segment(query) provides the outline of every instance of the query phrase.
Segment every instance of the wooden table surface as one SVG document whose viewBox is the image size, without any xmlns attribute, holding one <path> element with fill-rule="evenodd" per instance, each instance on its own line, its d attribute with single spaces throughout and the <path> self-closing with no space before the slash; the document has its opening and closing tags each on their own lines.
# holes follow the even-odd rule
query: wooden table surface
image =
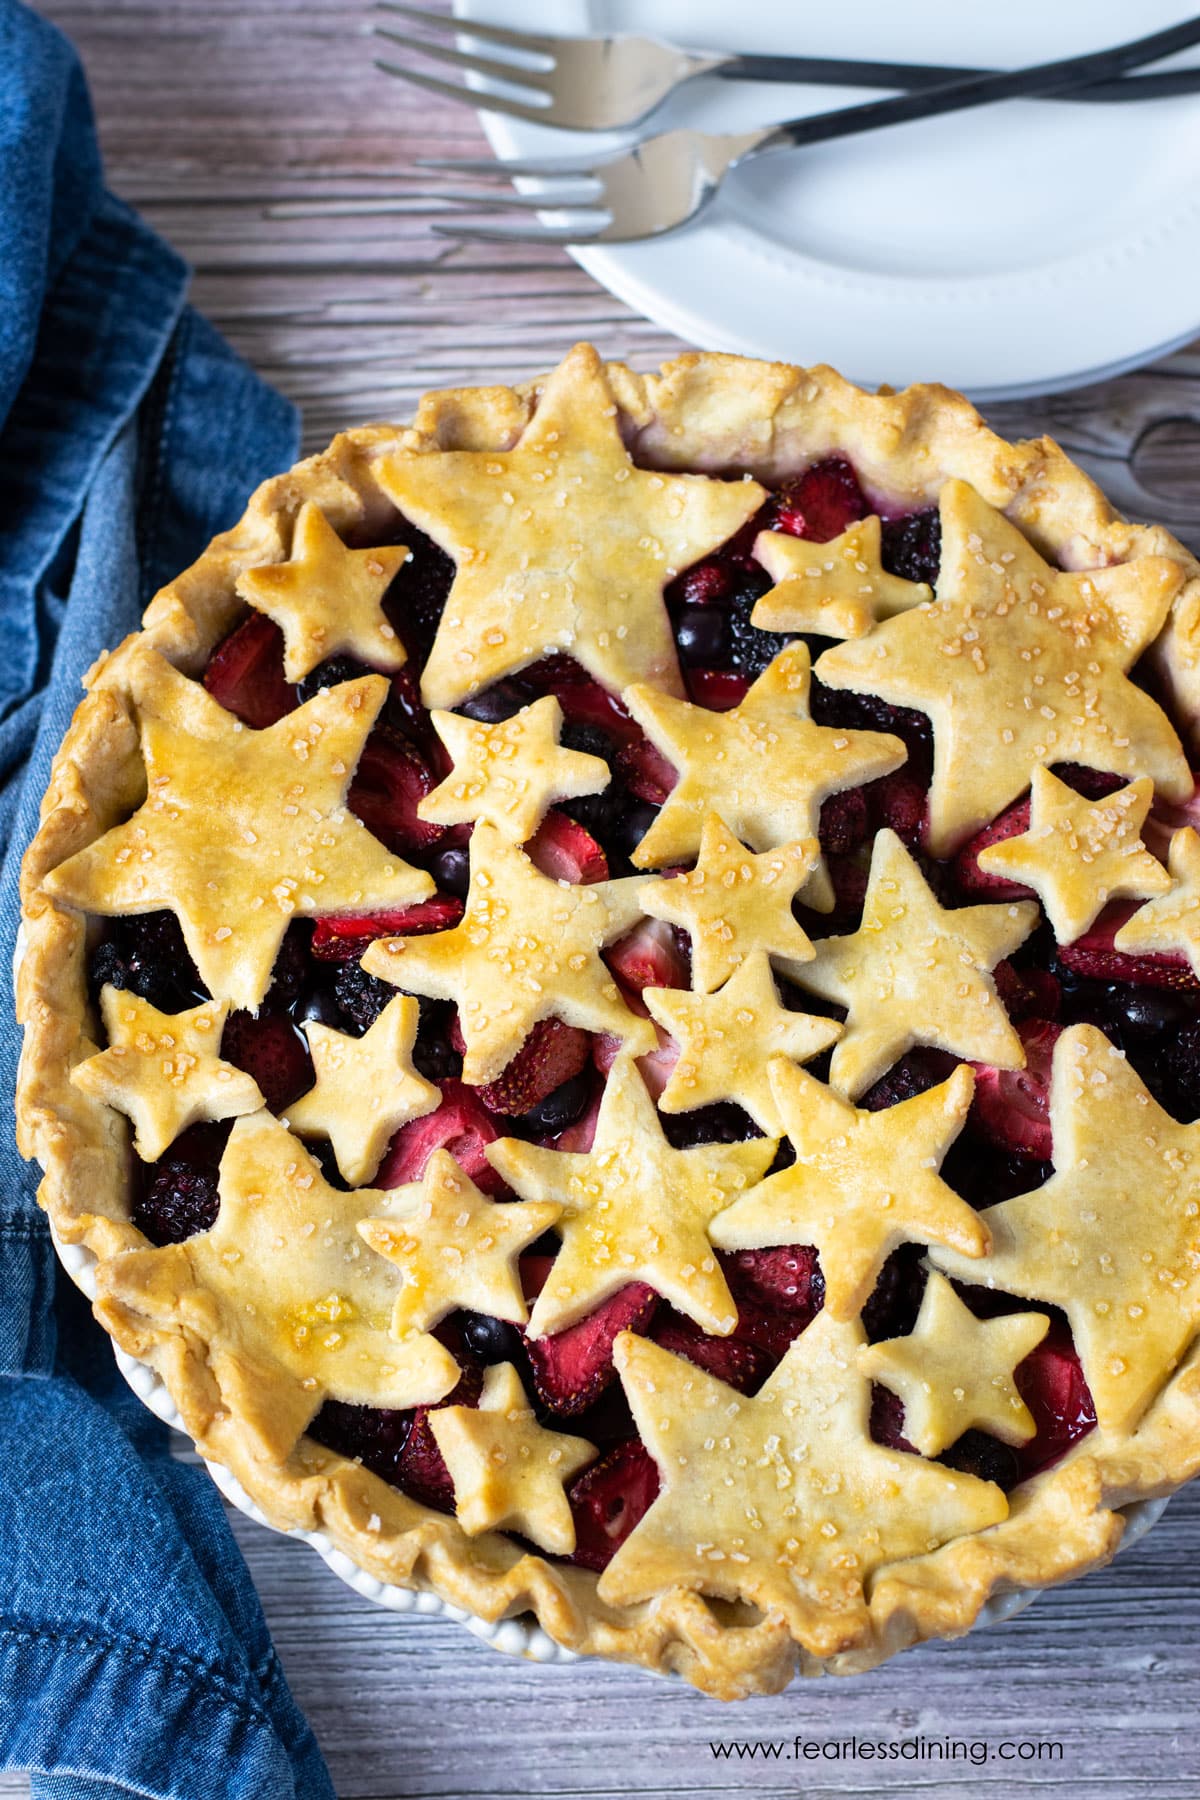
<svg viewBox="0 0 1200 1800">
<path fill-rule="evenodd" d="M 857 1681 L 807 1683 L 778 1698 L 730 1708 L 633 1671 L 589 1665 L 544 1670 L 500 1657 L 451 1622 L 393 1616 L 354 1596 L 306 1547 L 234 1519 L 292 1683 L 318 1734 L 342 1800 L 721 1795 L 975 1795 L 1170 1800 L 1200 1795 L 1197 1711 L 1200 1704 L 1200 1487 L 1175 1499 L 1159 1527 L 1105 1571 L 1043 1598 L 1014 1621 L 954 1644 L 922 1648 Z M 363 7 L 348 0 L 160 0 L 46 0 L 44 8 L 78 43 L 92 81 L 111 183 L 192 261 L 196 301 L 254 365 L 303 407 L 308 448 L 362 418 L 404 418 L 427 386 L 527 377 L 551 364 L 574 340 L 590 337 L 606 355 L 651 365 L 677 345 L 600 289 L 561 252 L 453 250 L 430 232 L 430 212 L 417 201 L 385 217 L 310 220 L 266 216 L 269 205 L 321 196 L 404 195 L 414 154 L 478 152 L 484 145 L 472 113 L 407 91 L 372 69 Z M 991 411 L 1007 432 L 1051 430 L 1132 514 L 1162 518 L 1200 549 L 1200 344 L 1144 372 L 1075 394 Z M 991 1761 L 856 1762 L 828 1756 L 811 1763 L 720 1760 L 710 1745 L 735 1739 L 790 1740 L 798 1733 L 816 1741 L 917 1736 L 988 1744 Z M 1061 1745 L 1036 1761 L 999 1758 L 1002 1740 Z M 819 360 L 822 347 L 797 332 L 795 360 Z M 0 1777 L 0 1794 L 22 1793 L 22 1782 Z"/>
</svg>

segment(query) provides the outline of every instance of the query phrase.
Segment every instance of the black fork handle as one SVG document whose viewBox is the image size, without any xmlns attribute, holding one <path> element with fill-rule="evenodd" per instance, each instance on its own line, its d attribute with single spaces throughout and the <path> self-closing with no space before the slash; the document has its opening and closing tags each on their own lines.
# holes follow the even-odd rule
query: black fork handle
<svg viewBox="0 0 1200 1800">
<path fill-rule="evenodd" d="M 758 147 L 762 149 L 803 146 L 1008 99 L 1053 93 L 1055 89 L 1095 80 L 1117 78 L 1126 71 L 1200 43 L 1200 16 L 1176 26 L 1107 50 L 1010 71 L 981 73 L 928 89 L 782 123 Z"/>
<path fill-rule="evenodd" d="M 891 89 L 915 93 L 997 72 L 979 68 L 801 56 L 745 54 L 733 57 L 710 72 L 720 79 Z M 1034 97 L 1095 103 L 1146 101 L 1190 95 L 1200 91 L 1200 66 L 1075 84 Z"/>
</svg>

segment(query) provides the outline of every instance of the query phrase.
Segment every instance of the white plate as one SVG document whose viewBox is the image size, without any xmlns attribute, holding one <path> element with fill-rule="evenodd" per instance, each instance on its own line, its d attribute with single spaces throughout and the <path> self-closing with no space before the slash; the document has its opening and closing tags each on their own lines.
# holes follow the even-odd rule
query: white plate
<svg viewBox="0 0 1200 1800">
<path fill-rule="evenodd" d="M 657 241 L 574 250 L 577 262 L 622 300 L 691 344 L 802 363 L 829 361 L 863 385 L 938 379 L 981 399 L 1016 398 L 1097 380 L 1186 342 L 1200 330 L 1200 95 L 1146 104 L 1098 105 L 1016 101 L 768 159 L 737 172 L 700 221 Z M 726 0 L 455 0 L 458 14 L 544 31 L 653 33 L 703 47 L 1008 67 L 1095 49 L 1180 22 L 1179 0 L 1011 0 L 1003 7 L 964 5 L 962 0 L 841 0 L 815 9 L 777 0 L 731 7 Z M 869 99 L 861 90 L 709 82 L 695 85 L 655 122 L 734 130 Z M 484 128 L 498 155 L 587 154 L 624 142 L 618 136 L 562 132 L 485 113 Z"/>
<path fill-rule="evenodd" d="M 308 1543 L 339 1578 L 362 1596 L 393 1611 L 448 1617 L 457 1621 L 496 1650 L 542 1664 L 567 1664 L 580 1660 L 577 1654 L 554 1641 L 530 1614 L 489 1622 L 454 1606 L 435 1595 L 381 1582 L 337 1548 L 325 1534 L 297 1529 L 287 1533 Z M 133 1391 L 158 1418 L 185 1436 L 186 1430 L 170 1392 L 152 1368 L 113 1345 L 118 1367 Z M 1000 1593 L 984 1604 L 970 1629 L 994 1625 L 1014 1616 L 1034 1601 L 1042 1590 L 1021 1589 Z M 90 1300 L 95 1300 L 94 1255 L 82 1246 L 62 1244 L 54 1237 L 55 1250 L 68 1274 Z M 206 1467 L 225 1499 L 258 1523 L 276 1529 L 233 1475 L 222 1466 L 206 1460 Z M 1122 1509 L 1127 1523 L 1117 1553 L 1138 1541 L 1161 1516 L 1168 1502 L 1165 1498 L 1136 1502 Z"/>
</svg>

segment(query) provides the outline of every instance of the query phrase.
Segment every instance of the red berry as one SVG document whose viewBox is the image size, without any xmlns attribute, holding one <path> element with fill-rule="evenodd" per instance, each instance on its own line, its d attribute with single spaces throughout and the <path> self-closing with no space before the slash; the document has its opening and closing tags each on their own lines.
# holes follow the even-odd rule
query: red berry
<svg viewBox="0 0 1200 1800">
<path fill-rule="evenodd" d="M 728 597 L 732 579 L 731 571 L 727 565 L 717 560 L 708 560 L 695 565 L 678 578 L 669 593 L 670 600 L 682 606 L 710 605 L 721 601 Z"/>
<path fill-rule="evenodd" d="M 1070 1445 L 1094 1428 L 1096 1421 L 1095 1406 L 1075 1348 L 1067 1330 L 1056 1323 L 1037 1347 L 1016 1367 L 1015 1382 L 1037 1425 L 1037 1435 L 1017 1451 L 1024 1478 L 1056 1461 Z"/>
<path fill-rule="evenodd" d="M 624 746 L 617 759 L 617 766 L 631 794 L 653 805 L 661 805 L 677 783 L 678 774 L 675 768 L 659 750 L 646 738 L 640 736 Z"/>
<path fill-rule="evenodd" d="M 729 711 L 739 705 L 751 686 L 748 676 L 736 670 L 715 668 L 696 668 L 687 670 L 686 677 L 691 701 L 717 712 Z"/>
<path fill-rule="evenodd" d="M 828 796 L 821 806 L 818 834 L 822 850 L 829 854 L 844 855 L 853 851 L 864 841 L 868 828 L 868 810 L 863 788 L 856 787 Z"/>
<path fill-rule="evenodd" d="M 692 1321 L 671 1309 L 665 1309 L 649 1335 L 663 1348 L 690 1361 L 717 1379 L 742 1392 L 754 1392 L 765 1377 L 771 1365 L 771 1358 L 765 1351 L 750 1342 L 735 1336 L 723 1338 L 708 1335 Z"/>
<path fill-rule="evenodd" d="M 629 994 L 639 996 L 646 987 L 686 988 L 690 981 L 690 965 L 673 927 L 661 920 L 644 919 L 633 931 L 608 948 L 604 955 L 608 965 Z"/>
<path fill-rule="evenodd" d="M 276 623 L 259 613 L 252 613 L 215 651 L 204 674 L 204 685 L 217 701 L 246 724 L 258 730 L 268 727 L 297 707 L 296 690 L 283 678 L 283 635 Z"/>
<path fill-rule="evenodd" d="M 660 1485 L 657 1467 L 639 1439 L 633 1438 L 620 1444 L 579 1476 L 567 1491 L 576 1525 L 576 1548 L 572 1559 L 577 1565 L 601 1573 L 649 1509 L 658 1494 Z"/>
<path fill-rule="evenodd" d="M 441 1511 L 452 1512 L 454 1507 L 454 1485 L 428 1421 L 430 1412 L 446 1406 L 476 1407 L 482 1391 L 482 1371 L 470 1363 L 462 1367 L 460 1380 L 452 1392 L 434 1406 L 420 1406 L 414 1409 L 409 1433 L 395 1464 L 395 1482 L 414 1498 Z"/>
<path fill-rule="evenodd" d="M 608 861 L 602 848 L 585 828 L 565 813 L 552 807 L 526 849 L 530 858 L 544 875 L 576 885 L 606 880 L 609 873 Z"/>
<path fill-rule="evenodd" d="M 313 1085 L 314 1073 L 306 1042 L 286 1014 L 262 1012 L 257 1016 L 245 1011 L 234 1011 L 227 1016 L 221 1042 L 221 1057 L 251 1075 L 257 1083 L 268 1108 L 278 1114 Z"/>
<path fill-rule="evenodd" d="M 417 805 L 437 785 L 432 772 L 415 747 L 397 731 L 377 726 L 368 740 L 360 758 L 348 796 L 348 807 L 388 849 L 402 855 L 427 851 L 445 835 L 444 828 L 419 819 Z"/>
<path fill-rule="evenodd" d="M 1059 946 L 1058 960 L 1074 973 L 1091 979 L 1157 988 L 1199 991 L 1200 983 L 1186 958 L 1177 952 L 1155 952 L 1134 956 L 1117 951 L 1114 946 L 1115 934 L 1136 909 L 1136 903 L 1118 902 L 1107 907 L 1090 929 L 1072 944 Z"/>
<path fill-rule="evenodd" d="M 978 858 L 980 852 L 992 845 L 1028 832 L 1030 824 L 1030 800 L 1026 798 L 1014 804 L 960 848 L 954 862 L 954 872 L 959 886 L 965 893 L 999 899 L 1032 897 L 1033 890 L 1004 876 L 986 873 L 979 867 Z"/>
<path fill-rule="evenodd" d="M 491 1119 L 480 1104 L 475 1091 L 457 1080 L 449 1079 L 442 1083 L 442 1103 L 434 1112 L 406 1124 L 394 1135 L 374 1183 L 380 1188 L 393 1188 L 419 1180 L 434 1149 L 445 1148 L 469 1177 L 487 1193 L 503 1192 L 504 1184 L 483 1153 L 499 1134 Z"/>
<path fill-rule="evenodd" d="M 915 1453 L 915 1447 L 903 1436 L 904 1406 L 898 1395 L 879 1384 L 873 1384 L 871 1397 L 870 1434 L 874 1441 L 888 1448 Z"/>
<path fill-rule="evenodd" d="M 845 458 L 833 456 L 813 466 L 783 489 L 779 497 L 774 528 L 811 541 L 829 541 L 841 535 L 851 524 L 867 515 L 869 507 L 853 468 Z"/>
<path fill-rule="evenodd" d="M 590 1059 L 590 1034 L 551 1016 L 536 1023 L 520 1048 L 498 1078 L 477 1090 L 479 1101 L 491 1111 L 508 1116 L 518 1116 L 536 1106 L 557 1088 L 580 1073 Z"/>
<path fill-rule="evenodd" d="M 910 849 L 918 849 L 923 842 L 927 813 L 928 794 L 925 788 L 906 768 L 902 768 L 868 785 L 863 791 L 868 807 L 871 824 L 874 830 L 886 828 L 893 830 Z"/>
<path fill-rule="evenodd" d="M 1000 1070 L 988 1065 L 975 1064 L 975 1091 L 969 1119 L 977 1132 L 1005 1151 L 1048 1161 L 1053 1153 L 1049 1104 L 1053 1049 L 1063 1027 L 1048 1020 L 1026 1019 L 1016 1026 L 1025 1050 L 1026 1066 L 1018 1070 Z"/>
<path fill-rule="evenodd" d="M 376 913 L 332 916 L 317 921 L 312 940 L 312 954 L 322 960 L 347 961 L 361 957 L 368 942 L 382 937 L 415 935 L 442 930 L 457 924 L 463 913 L 463 903 L 454 897 L 438 894 L 427 900 L 405 907 L 382 910 Z"/>
<path fill-rule="evenodd" d="M 623 1330 L 644 1331 L 658 1306 L 658 1295 L 643 1282 L 631 1282 L 617 1291 L 604 1303 L 574 1325 L 546 1337 L 525 1340 L 536 1391 L 545 1406 L 562 1416 L 573 1416 L 587 1410 L 614 1379 L 613 1347 L 616 1336 Z"/>
</svg>

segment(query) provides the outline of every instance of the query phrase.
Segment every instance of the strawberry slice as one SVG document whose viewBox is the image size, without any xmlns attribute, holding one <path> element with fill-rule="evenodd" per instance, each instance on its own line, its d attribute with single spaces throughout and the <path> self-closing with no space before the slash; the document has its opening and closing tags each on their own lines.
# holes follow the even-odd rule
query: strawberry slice
<svg viewBox="0 0 1200 1800">
<path fill-rule="evenodd" d="M 695 668 L 686 671 L 686 680 L 691 700 L 697 704 L 718 712 L 730 711 L 739 704 L 751 686 L 748 677 L 737 670 L 714 668 Z M 672 767 L 662 759 L 666 767 Z"/>
<path fill-rule="evenodd" d="M 916 1454 L 915 1448 L 903 1435 L 904 1407 L 899 1395 L 877 1383 L 872 1385 L 871 1405 L 869 1426 L 871 1438 L 886 1447 Z"/>
<path fill-rule="evenodd" d="M 1014 804 L 964 844 L 958 852 L 953 865 L 959 887 L 968 894 L 999 898 L 1033 897 L 1033 889 L 999 875 L 985 873 L 978 865 L 979 853 L 992 845 L 1028 832 L 1030 824 L 1030 802 L 1027 798 Z"/>
<path fill-rule="evenodd" d="M 1075 973 L 1091 979 L 1164 989 L 1200 991 L 1200 983 L 1186 958 L 1177 952 L 1156 952 L 1135 956 L 1117 951 L 1114 946 L 1115 934 L 1136 909 L 1136 903 L 1116 902 L 1106 908 L 1090 929 L 1072 944 L 1060 946 L 1057 953 L 1060 962 Z"/>
<path fill-rule="evenodd" d="M 1024 1019 L 1016 1027 L 1025 1049 L 1026 1067 L 1018 1070 L 1001 1070 L 985 1064 L 975 1064 L 975 1089 L 970 1115 L 972 1126 L 988 1141 L 1009 1152 L 1042 1160 L 1051 1159 L 1052 1147 L 1049 1101 L 1053 1049 L 1063 1027 L 1045 1019 Z"/>
<path fill-rule="evenodd" d="M 1143 827 L 1142 836 L 1147 847 L 1165 863 L 1167 858 L 1170 842 L 1175 832 L 1189 826 L 1200 831 L 1200 775 L 1193 771 L 1194 788 L 1191 797 L 1177 804 L 1156 797 Z"/>
<path fill-rule="evenodd" d="M 570 723 L 597 727 L 621 743 L 639 738 L 640 730 L 617 696 L 589 677 L 574 663 L 567 665 L 577 678 L 566 679 L 559 668 L 565 659 L 554 658 L 533 666 L 522 673 L 521 680 L 540 692 L 553 693 L 559 701 L 565 720 Z"/>
<path fill-rule="evenodd" d="M 824 1280 L 815 1248 L 808 1246 L 782 1246 L 722 1253 L 718 1256 L 738 1309 L 738 1325 L 734 1335 L 778 1360 L 821 1308 L 824 1301 Z"/>
<path fill-rule="evenodd" d="M 658 1295 L 643 1282 L 633 1282 L 620 1289 L 589 1315 L 562 1331 L 540 1339 L 525 1340 L 536 1390 L 543 1404 L 558 1415 L 573 1416 L 587 1410 L 614 1380 L 613 1347 L 616 1336 L 623 1330 L 639 1331 L 648 1325 L 658 1305 Z"/>
<path fill-rule="evenodd" d="M 678 773 L 673 764 L 644 736 L 640 736 L 626 745 L 617 755 L 616 766 L 630 792 L 638 798 L 654 805 L 661 805 L 678 782 Z"/>
<path fill-rule="evenodd" d="M 764 1350 L 748 1341 L 733 1337 L 724 1338 L 709 1336 L 692 1321 L 669 1308 L 658 1319 L 650 1335 L 663 1348 L 690 1361 L 717 1379 L 745 1393 L 755 1390 L 770 1368 L 771 1358 Z"/>
<path fill-rule="evenodd" d="M 495 1080 L 478 1089 L 478 1098 L 489 1111 L 508 1116 L 517 1116 L 537 1105 L 558 1087 L 580 1073 L 589 1060 L 591 1047 L 589 1033 L 549 1016 L 535 1024 L 518 1052 Z"/>
<path fill-rule="evenodd" d="M 278 1114 L 314 1084 L 314 1073 L 306 1042 L 286 1014 L 262 1012 L 257 1016 L 245 1011 L 234 1011 L 227 1016 L 221 1040 L 221 1055 L 223 1059 L 251 1075 L 257 1083 L 268 1108 Z"/>
<path fill-rule="evenodd" d="M 567 1491 L 576 1527 L 576 1547 L 571 1560 L 578 1566 L 601 1573 L 644 1516 L 659 1493 L 660 1482 L 656 1465 L 638 1438 L 631 1438 L 619 1444 L 577 1478 Z"/>
<path fill-rule="evenodd" d="M 690 981 L 689 959 L 681 948 L 673 927 L 661 920 L 645 919 L 628 934 L 606 950 L 604 959 L 629 995 L 640 996 L 643 989 L 650 987 L 686 988 Z"/>
<path fill-rule="evenodd" d="M 414 1409 L 409 1433 L 395 1465 L 395 1482 L 412 1497 L 440 1511 L 453 1512 L 455 1496 L 453 1483 L 428 1421 L 430 1412 L 446 1406 L 476 1407 L 482 1391 L 483 1371 L 471 1363 L 462 1366 L 460 1380 L 450 1394 L 433 1406 L 419 1406 Z"/>
<path fill-rule="evenodd" d="M 876 830 L 888 827 L 895 832 L 909 848 L 917 849 L 923 841 L 927 811 L 928 794 L 925 788 L 907 769 L 901 768 L 867 786 L 863 791 L 868 807 L 872 827 Z"/>
<path fill-rule="evenodd" d="M 414 746 L 397 730 L 377 724 L 364 748 L 348 793 L 348 807 L 387 848 L 401 855 L 427 851 L 445 835 L 443 827 L 419 819 L 416 806 L 437 785 L 433 773 Z"/>
<path fill-rule="evenodd" d="M 788 484 L 779 495 L 773 529 L 812 541 L 824 542 L 840 536 L 851 524 L 865 517 L 869 507 L 853 467 L 844 457 L 832 456 L 812 466 L 796 480 Z"/>
<path fill-rule="evenodd" d="M 607 879 L 609 872 L 607 857 L 599 844 L 584 827 L 561 811 L 551 808 L 535 835 L 526 847 L 528 855 L 542 873 L 554 879 L 575 884 L 589 884 Z"/>
<path fill-rule="evenodd" d="M 504 1191 L 503 1181 L 487 1160 L 483 1151 L 500 1134 L 479 1102 L 475 1091 L 457 1080 L 449 1079 L 441 1083 L 442 1103 L 434 1112 L 403 1125 L 393 1138 L 374 1183 L 378 1188 L 393 1188 L 419 1180 L 435 1148 L 445 1148 L 465 1172 L 483 1191 L 493 1194 Z"/>
<path fill-rule="evenodd" d="M 382 937 L 417 935 L 442 930 L 457 924 L 464 911 L 462 900 L 438 893 L 428 900 L 405 907 L 382 910 L 374 913 L 334 916 L 317 920 L 311 946 L 313 955 L 322 960 L 349 961 L 361 956 L 368 942 Z"/>
<path fill-rule="evenodd" d="M 1070 1334 L 1062 1325 L 1055 1323 L 1039 1345 L 1015 1369 L 1015 1384 L 1038 1426 L 1036 1435 L 1017 1450 L 1023 1478 L 1049 1465 L 1096 1425 L 1096 1415 L 1092 1397 Z"/>
<path fill-rule="evenodd" d="M 265 729 L 296 708 L 298 703 L 294 688 L 283 677 L 284 640 L 280 627 L 260 613 L 253 613 L 220 644 L 210 660 L 203 678 L 205 687 L 221 705 L 253 729 Z"/>
<path fill-rule="evenodd" d="M 680 1049 L 678 1042 L 655 1022 L 655 1030 L 658 1043 L 656 1049 L 637 1058 L 637 1064 L 652 1099 L 657 1101 L 668 1083 L 678 1060 Z M 593 1039 L 592 1053 L 594 1064 L 601 1074 L 607 1077 L 623 1047 L 622 1040 L 614 1034 L 603 1033 Z M 641 1014 L 645 1011 L 644 1004 L 635 996 L 629 996 L 631 1009 Z"/>
</svg>

